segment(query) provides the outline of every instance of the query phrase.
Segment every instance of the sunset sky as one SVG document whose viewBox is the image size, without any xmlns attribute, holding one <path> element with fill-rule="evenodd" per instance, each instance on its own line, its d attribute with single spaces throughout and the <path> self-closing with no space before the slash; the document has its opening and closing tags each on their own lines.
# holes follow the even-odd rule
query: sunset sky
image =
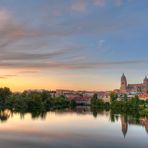
<svg viewBox="0 0 148 148">
<path fill-rule="evenodd" d="M 64 89 L 87 90 L 111 90 L 119 87 L 120 83 L 120 77 L 124 71 L 130 83 L 137 83 L 142 82 L 145 75 L 148 75 L 148 0 L 0 0 L 0 87 L 8 86 L 14 91 L 21 91 L 27 89 Z"/>
</svg>

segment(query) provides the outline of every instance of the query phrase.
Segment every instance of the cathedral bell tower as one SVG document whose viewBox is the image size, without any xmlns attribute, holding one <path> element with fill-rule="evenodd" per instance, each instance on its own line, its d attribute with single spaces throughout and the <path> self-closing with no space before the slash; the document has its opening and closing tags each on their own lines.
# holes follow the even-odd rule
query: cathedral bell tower
<svg viewBox="0 0 148 148">
<path fill-rule="evenodd" d="M 124 72 L 121 78 L 121 87 L 120 88 L 121 92 L 127 92 L 127 80 L 125 74 L 124 76 Z"/>
<path fill-rule="evenodd" d="M 143 82 L 144 89 L 143 90 L 144 93 L 148 93 L 148 79 L 145 75 L 145 78 Z"/>
</svg>

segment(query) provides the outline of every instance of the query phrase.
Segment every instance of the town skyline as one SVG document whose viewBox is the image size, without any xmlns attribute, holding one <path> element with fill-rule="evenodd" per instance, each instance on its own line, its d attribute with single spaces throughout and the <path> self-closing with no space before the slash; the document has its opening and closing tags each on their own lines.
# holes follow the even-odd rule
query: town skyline
<svg viewBox="0 0 148 148">
<path fill-rule="evenodd" d="M 57 88 L 53 89 L 49 88 L 30 88 L 28 87 L 27 89 L 15 90 L 12 89 L 12 91 L 17 92 L 21 91 L 20 92 L 28 90 L 37 90 L 35 91 L 42 90 L 58 91 L 60 90 L 71 91 L 82 91 L 82 92 L 84 91 L 89 92 L 110 91 L 110 92 L 113 91 L 121 91 L 123 93 L 132 92 L 132 90 L 136 92 L 138 92 L 138 87 L 141 87 L 141 89 L 141 93 L 143 88 L 142 87 L 147 87 L 146 88 L 145 92 L 144 90 L 143 92 L 147 93 L 148 89 L 147 83 L 148 81 L 148 77 L 146 74 L 145 77 L 144 76 L 141 82 L 140 80 L 132 83 L 131 82 L 129 78 L 125 73 L 122 73 L 122 75 L 120 75 L 120 78 L 118 83 L 119 87 L 118 86 L 114 88 L 110 89 L 98 90 L 100 89 L 78 89 L 62 88 Z M 145 82 L 146 80 L 146 86 L 143 86 L 143 85 Z M 3 87 L 9 87 L 7 86 L 0 86 Z"/>
<path fill-rule="evenodd" d="M 122 72 L 118 78 L 118 82 L 117 84 L 113 89 L 113 87 L 109 89 L 108 90 L 106 86 L 105 89 L 94 88 L 86 89 L 85 90 L 85 86 L 83 89 L 83 87 L 79 89 L 78 88 L 62 87 L 56 87 L 54 88 L 50 87 L 52 88 L 48 87 L 35 87 L 33 88 L 29 87 L 29 86 L 23 89 L 24 88 L 18 89 L 12 89 L 14 88 L 4 83 L 5 84 L 0 86 L 3 87 L 9 87 L 12 91 L 17 92 L 21 91 L 20 92 L 27 90 L 52 90 L 50 91 L 63 90 L 78 91 L 93 91 L 91 92 L 95 91 L 93 92 L 97 91 L 95 92 L 100 91 L 109 91 L 120 90 L 121 88 L 121 83 L 122 83 L 120 79 L 121 79 L 121 76 L 125 75 L 127 80 L 125 81 L 127 81 L 127 85 L 142 84 L 143 84 L 143 82 L 144 78 L 148 78 L 148 77 L 146 74 L 145 77 L 141 78 L 140 76 L 140 79 L 136 81 L 132 81 L 132 79 L 127 75 L 123 72 L 123 74 Z M 3 77 L 2 79 L 4 79 Z M 107 84 L 106 85 L 107 87 Z"/>
</svg>

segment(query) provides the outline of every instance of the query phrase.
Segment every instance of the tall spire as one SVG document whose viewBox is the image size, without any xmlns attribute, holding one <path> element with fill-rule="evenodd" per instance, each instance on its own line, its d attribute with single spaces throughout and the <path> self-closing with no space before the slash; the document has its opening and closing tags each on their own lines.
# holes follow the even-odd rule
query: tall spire
<svg viewBox="0 0 148 148">
<path fill-rule="evenodd" d="M 125 75 L 124 74 L 123 72 L 121 79 L 121 84 L 120 88 L 121 92 L 125 93 L 127 90 L 127 80 Z"/>
<path fill-rule="evenodd" d="M 147 81 L 148 80 L 147 76 L 145 76 L 144 81 Z"/>
<path fill-rule="evenodd" d="M 126 77 L 124 73 L 123 72 L 121 79 L 122 80 L 126 80 Z"/>
</svg>

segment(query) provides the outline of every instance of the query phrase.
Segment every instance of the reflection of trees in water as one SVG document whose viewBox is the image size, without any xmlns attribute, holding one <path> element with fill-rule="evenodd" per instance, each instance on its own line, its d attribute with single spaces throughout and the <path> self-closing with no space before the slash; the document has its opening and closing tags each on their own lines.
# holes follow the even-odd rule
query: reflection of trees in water
<svg viewBox="0 0 148 148">
<path fill-rule="evenodd" d="M 21 112 L 20 115 L 20 119 L 23 120 L 25 116 L 25 113 Z"/>
<path fill-rule="evenodd" d="M 93 117 L 96 118 L 97 118 L 98 112 L 96 109 L 91 109 Z"/>
<path fill-rule="evenodd" d="M 42 119 L 46 119 L 47 112 L 31 112 L 31 115 L 32 119 L 36 119 L 41 118 Z"/>
<path fill-rule="evenodd" d="M 47 112 L 34 111 L 32 112 L 23 112 L 19 113 L 20 115 L 20 119 L 24 120 L 22 119 L 24 119 L 26 114 L 30 114 L 32 119 L 36 119 L 41 118 L 42 119 L 46 119 Z"/>
<path fill-rule="evenodd" d="M 0 110 L 0 121 L 2 122 L 6 122 L 9 118 L 11 115 L 11 111 L 7 110 Z"/>
<path fill-rule="evenodd" d="M 114 113 L 113 115 L 111 111 L 110 113 L 110 120 L 111 122 L 115 122 L 116 121 Z"/>
<path fill-rule="evenodd" d="M 14 112 L 10 110 L 0 110 L 0 122 L 6 122 L 9 118 L 15 116 L 13 115 L 19 114 L 20 115 L 20 119 L 23 120 L 24 119 L 26 114 L 29 114 L 26 112 L 21 112 L 17 113 L 19 112 Z M 46 119 L 47 112 L 36 112 L 38 111 L 34 112 L 28 113 L 31 114 L 31 118 L 34 119 L 39 119 L 37 118 Z"/>
<path fill-rule="evenodd" d="M 99 109 L 94 107 L 92 108 L 91 106 L 90 111 L 91 111 L 93 116 L 95 117 L 93 118 L 97 118 L 98 115 L 107 115 L 108 117 L 109 111 L 105 110 L 101 108 L 99 108 Z"/>
<path fill-rule="evenodd" d="M 109 118 L 111 122 L 115 122 L 120 121 L 121 123 L 121 130 L 123 134 L 124 138 L 128 132 L 128 125 L 136 125 L 145 127 L 145 130 L 147 134 L 148 132 L 148 119 L 143 117 L 140 117 L 139 114 L 129 115 L 131 114 L 125 113 L 120 114 L 113 112 L 115 111 L 109 110 L 111 111 L 106 111 L 102 109 L 92 108 L 81 106 L 77 107 L 79 108 L 72 109 L 68 109 L 62 110 L 53 111 L 59 114 L 69 113 L 72 112 L 77 113 L 83 115 L 90 114 L 90 113 L 96 118 L 99 116 L 97 115 L 101 115 L 109 117 Z M 9 110 L 0 110 L 0 122 L 5 122 L 11 117 L 16 116 L 14 115 L 19 114 L 21 120 L 25 120 L 24 119 L 27 114 L 30 114 L 32 119 L 38 119 L 38 118 L 42 119 L 46 119 L 47 113 L 49 112 L 32 111 L 34 112 L 16 112 Z"/>
<path fill-rule="evenodd" d="M 20 116 L 20 120 L 21 118 L 23 120 L 25 117 L 25 115 L 30 114 L 32 119 L 39 119 L 37 118 L 45 119 L 47 114 L 47 112 L 35 111 L 31 111 L 33 112 L 19 112 Z M 16 113 L 18 113 L 17 111 Z"/>
<path fill-rule="evenodd" d="M 144 117 L 140 117 L 139 114 L 131 115 L 124 113 L 126 114 L 114 114 L 114 112 L 110 111 L 110 120 L 111 122 L 115 122 L 119 120 L 120 118 L 121 125 L 121 129 L 124 137 L 125 139 L 125 137 L 128 132 L 128 125 L 131 125 L 144 126 L 145 128 L 146 133 L 148 133 L 148 119 Z"/>
<path fill-rule="evenodd" d="M 139 114 L 130 115 L 126 113 L 118 113 L 111 110 L 109 111 L 105 111 L 101 109 L 91 108 L 92 115 L 93 115 L 96 119 L 98 115 L 105 115 L 109 117 L 111 122 L 116 122 L 120 121 L 121 125 L 121 130 L 124 137 L 125 138 L 128 132 L 128 126 L 129 124 L 132 125 L 144 126 L 147 133 L 148 133 L 148 119 L 140 117 Z"/>
<path fill-rule="evenodd" d="M 90 113 L 90 107 L 88 106 L 78 106 L 74 108 L 73 111 L 81 114 L 86 114 Z"/>
</svg>

